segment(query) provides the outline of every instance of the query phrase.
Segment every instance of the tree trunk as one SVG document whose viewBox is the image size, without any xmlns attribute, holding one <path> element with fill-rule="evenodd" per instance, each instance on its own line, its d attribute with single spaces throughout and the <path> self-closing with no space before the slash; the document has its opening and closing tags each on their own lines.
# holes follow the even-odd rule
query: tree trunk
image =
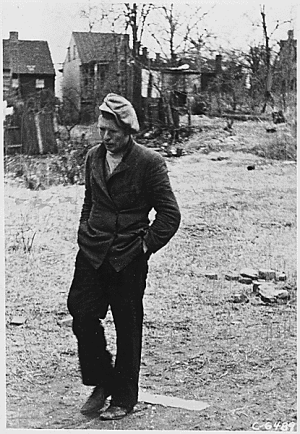
<svg viewBox="0 0 300 434">
<path fill-rule="evenodd" d="M 261 9 L 262 23 L 264 36 L 265 40 L 266 62 L 266 67 L 265 86 L 264 101 L 261 113 L 265 113 L 266 108 L 268 103 L 270 103 L 273 108 L 274 102 L 271 92 L 272 83 L 271 60 L 271 52 L 269 44 L 269 38 L 267 30 L 266 17 L 265 11 L 263 5 L 262 11 Z"/>
</svg>

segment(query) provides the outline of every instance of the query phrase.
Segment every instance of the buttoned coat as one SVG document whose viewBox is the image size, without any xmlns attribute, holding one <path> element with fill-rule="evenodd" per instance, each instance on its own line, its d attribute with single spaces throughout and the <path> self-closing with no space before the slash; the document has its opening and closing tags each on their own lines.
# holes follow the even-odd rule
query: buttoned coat
<svg viewBox="0 0 300 434">
<path fill-rule="evenodd" d="M 156 152 L 136 143 L 131 138 L 127 150 L 121 162 L 109 177 L 105 177 L 105 164 L 106 150 L 103 144 L 98 145 L 89 150 L 86 158 L 85 169 L 85 193 L 78 233 L 78 243 L 80 248 L 96 269 L 107 259 L 118 272 L 139 255 L 143 254 L 143 239 L 147 245 L 149 254 L 154 253 L 167 244 L 176 232 L 180 223 L 180 214 L 179 207 L 171 187 L 166 164 L 164 158 Z M 150 225 L 149 214 L 153 208 L 156 212 L 155 217 Z"/>
</svg>

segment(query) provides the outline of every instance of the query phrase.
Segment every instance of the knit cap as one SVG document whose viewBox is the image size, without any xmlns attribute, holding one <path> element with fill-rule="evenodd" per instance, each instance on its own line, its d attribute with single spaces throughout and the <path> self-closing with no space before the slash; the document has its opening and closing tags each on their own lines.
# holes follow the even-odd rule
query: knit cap
<svg viewBox="0 0 300 434">
<path fill-rule="evenodd" d="M 121 96 L 114 93 L 110 93 L 105 97 L 103 102 L 99 108 L 101 112 L 102 111 L 107 112 L 113 114 L 115 118 L 117 123 L 120 127 L 128 129 L 131 133 L 135 133 L 139 131 L 139 124 L 136 113 L 131 103 L 125 98 Z"/>
</svg>

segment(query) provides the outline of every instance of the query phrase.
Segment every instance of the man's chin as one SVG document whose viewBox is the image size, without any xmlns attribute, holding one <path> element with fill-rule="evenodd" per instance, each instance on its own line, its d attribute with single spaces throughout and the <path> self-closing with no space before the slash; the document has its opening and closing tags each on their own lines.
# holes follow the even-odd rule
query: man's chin
<svg viewBox="0 0 300 434">
<path fill-rule="evenodd" d="M 115 147 L 113 145 L 109 145 L 105 144 L 105 146 L 106 150 L 112 153 L 114 153 Z"/>
</svg>

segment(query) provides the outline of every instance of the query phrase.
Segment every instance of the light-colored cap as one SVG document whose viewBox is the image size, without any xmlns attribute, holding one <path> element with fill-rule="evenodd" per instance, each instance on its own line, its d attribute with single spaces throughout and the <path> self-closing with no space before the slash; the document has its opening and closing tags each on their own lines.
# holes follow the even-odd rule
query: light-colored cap
<svg viewBox="0 0 300 434">
<path fill-rule="evenodd" d="M 130 133 L 135 133 L 139 131 L 139 124 L 136 113 L 131 103 L 125 98 L 117 94 L 113 93 L 109 93 L 104 99 L 103 103 L 100 105 L 99 110 L 103 112 L 107 112 L 113 114 L 115 118 L 118 125 L 123 128 L 128 129 Z"/>
</svg>

